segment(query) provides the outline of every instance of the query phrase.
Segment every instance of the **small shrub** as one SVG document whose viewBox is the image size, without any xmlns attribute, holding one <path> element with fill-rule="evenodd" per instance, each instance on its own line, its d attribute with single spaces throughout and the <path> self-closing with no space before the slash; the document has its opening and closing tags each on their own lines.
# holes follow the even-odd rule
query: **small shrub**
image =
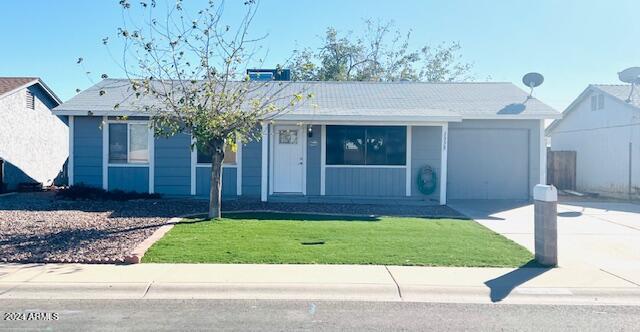
<svg viewBox="0 0 640 332">
<path fill-rule="evenodd" d="M 157 199 L 162 196 L 159 194 L 154 194 L 135 192 L 133 191 L 127 192 L 120 190 L 107 191 L 101 188 L 99 188 L 82 184 L 77 184 L 64 189 L 62 189 L 57 192 L 57 196 L 61 198 L 75 200 L 106 200 L 123 201 L 139 199 Z"/>
</svg>

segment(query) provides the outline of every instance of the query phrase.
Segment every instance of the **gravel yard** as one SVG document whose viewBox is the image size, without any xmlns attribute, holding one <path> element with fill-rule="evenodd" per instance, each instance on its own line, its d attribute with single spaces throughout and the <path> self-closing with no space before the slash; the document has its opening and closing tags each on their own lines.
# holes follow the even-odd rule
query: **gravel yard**
<svg viewBox="0 0 640 332">
<path fill-rule="evenodd" d="M 122 262 L 125 256 L 129 255 L 136 246 L 172 217 L 206 211 L 207 202 L 202 200 L 181 199 L 140 200 L 123 202 L 113 201 L 68 201 L 57 199 L 53 193 L 30 193 L 0 197 L 0 262 L 102 262 L 107 263 Z M 456 216 L 458 213 L 446 207 L 408 206 L 389 206 L 337 204 L 267 203 L 235 201 L 231 201 L 223 203 L 223 209 L 227 211 L 240 210 L 275 210 L 279 211 L 351 214 L 446 216 Z"/>
</svg>

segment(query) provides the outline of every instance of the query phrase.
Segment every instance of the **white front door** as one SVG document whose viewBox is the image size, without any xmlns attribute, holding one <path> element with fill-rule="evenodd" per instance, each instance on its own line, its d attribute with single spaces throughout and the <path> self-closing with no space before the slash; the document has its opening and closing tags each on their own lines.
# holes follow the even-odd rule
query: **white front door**
<svg viewBox="0 0 640 332">
<path fill-rule="evenodd" d="M 305 139 L 304 132 L 300 126 L 293 126 L 277 125 L 274 127 L 273 156 L 273 193 L 303 193 L 303 181 L 305 161 L 303 156 Z"/>
</svg>

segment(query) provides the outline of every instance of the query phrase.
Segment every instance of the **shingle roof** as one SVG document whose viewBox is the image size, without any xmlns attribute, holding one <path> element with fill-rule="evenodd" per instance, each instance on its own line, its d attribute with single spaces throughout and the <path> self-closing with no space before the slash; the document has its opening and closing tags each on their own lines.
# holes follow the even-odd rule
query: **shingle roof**
<svg viewBox="0 0 640 332">
<path fill-rule="evenodd" d="M 502 116 L 506 118 L 556 118 L 561 114 L 535 98 L 528 99 L 528 94 L 511 83 L 436 83 L 392 82 L 287 82 L 283 94 L 291 94 L 302 91 L 313 94 L 314 98 L 286 114 L 289 118 L 345 116 L 362 117 L 372 116 L 429 117 L 439 116 L 444 117 L 480 118 Z M 153 102 L 149 100 L 135 100 L 127 80 L 107 79 L 85 90 L 54 110 L 60 114 L 67 112 L 114 112 L 114 104 L 119 104 L 119 111 L 132 111 L 137 109 L 136 105 Z M 100 90 L 106 92 L 100 97 Z"/>
<path fill-rule="evenodd" d="M 61 104 L 62 102 L 59 98 L 40 78 L 36 77 L 0 77 L 0 97 L 3 97 L 7 94 L 19 88 L 23 87 L 27 87 L 31 86 L 35 84 L 39 84 L 45 91 L 54 100 L 56 104 Z"/>
<path fill-rule="evenodd" d="M 0 77 L 0 96 L 4 95 L 4 94 L 14 90 L 28 83 L 35 82 L 39 81 L 37 77 Z"/>
<path fill-rule="evenodd" d="M 623 84 L 617 85 L 595 84 L 591 85 L 609 94 L 614 97 L 626 102 L 629 100 L 629 104 L 634 106 L 640 108 L 640 88 L 636 87 L 631 95 L 631 84 L 621 85 Z"/>
</svg>

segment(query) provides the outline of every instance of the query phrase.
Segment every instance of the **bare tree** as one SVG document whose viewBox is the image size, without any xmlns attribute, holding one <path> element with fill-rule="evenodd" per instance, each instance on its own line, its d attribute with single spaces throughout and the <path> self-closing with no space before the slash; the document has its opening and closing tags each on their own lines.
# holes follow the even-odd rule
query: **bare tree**
<svg viewBox="0 0 640 332">
<path fill-rule="evenodd" d="M 118 35 L 123 41 L 122 68 L 127 74 L 131 92 L 136 97 L 135 109 L 149 115 L 155 136 L 171 136 L 180 133 L 191 134 L 195 141 L 191 147 L 212 155 L 210 199 L 208 216 L 212 219 L 221 218 L 222 165 L 227 145 L 235 150 L 238 143 L 256 139 L 262 121 L 267 121 L 289 110 L 305 98 L 302 91 L 294 92 L 283 82 L 252 82 L 246 74 L 246 68 L 257 61 L 255 57 L 261 49 L 260 44 L 264 37 L 250 37 L 249 29 L 258 7 L 255 0 L 244 1 L 244 15 L 234 24 L 223 23 L 224 2 L 211 0 L 201 9 L 196 12 L 187 11 L 180 0 L 169 5 L 163 1 L 163 9 L 155 0 L 141 1 L 134 5 L 127 0 L 119 0 L 123 13 L 123 25 L 118 28 Z M 106 37 L 103 44 L 109 44 Z"/>
</svg>

